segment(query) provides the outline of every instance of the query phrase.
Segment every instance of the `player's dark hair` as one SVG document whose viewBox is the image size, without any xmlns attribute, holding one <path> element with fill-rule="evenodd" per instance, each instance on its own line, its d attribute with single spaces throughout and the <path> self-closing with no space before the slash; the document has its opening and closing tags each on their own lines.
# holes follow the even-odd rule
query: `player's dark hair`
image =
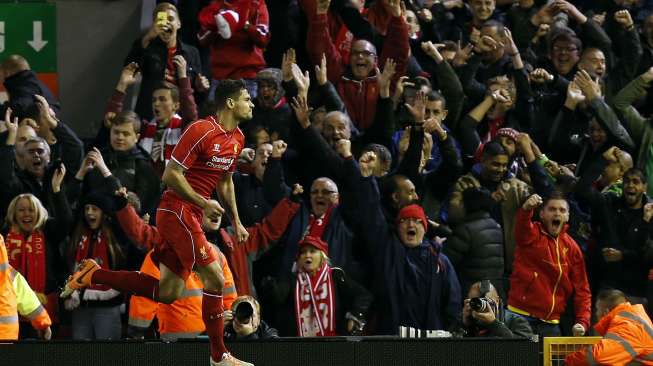
<svg viewBox="0 0 653 366">
<path fill-rule="evenodd" d="M 218 81 L 218 83 L 215 92 L 214 101 L 218 111 L 223 110 L 226 106 L 228 99 L 237 99 L 244 88 L 245 90 L 245 84 L 242 79 L 236 80 L 228 79 Z"/>
</svg>

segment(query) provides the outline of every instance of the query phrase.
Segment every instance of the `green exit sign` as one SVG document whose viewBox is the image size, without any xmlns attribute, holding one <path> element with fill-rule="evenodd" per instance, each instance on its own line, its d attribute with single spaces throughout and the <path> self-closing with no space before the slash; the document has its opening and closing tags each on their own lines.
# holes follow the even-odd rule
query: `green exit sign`
<svg viewBox="0 0 653 366">
<path fill-rule="evenodd" d="M 23 56 L 29 63 L 32 70 L 38 73 L 55 73 L 57 68 L 56 59 L 56 9 L 54 4 L 44 3 L 36 3 L 4 4 L 0 3 L 0 61 L 10 55 L 15 54 Z"/>
</svg>

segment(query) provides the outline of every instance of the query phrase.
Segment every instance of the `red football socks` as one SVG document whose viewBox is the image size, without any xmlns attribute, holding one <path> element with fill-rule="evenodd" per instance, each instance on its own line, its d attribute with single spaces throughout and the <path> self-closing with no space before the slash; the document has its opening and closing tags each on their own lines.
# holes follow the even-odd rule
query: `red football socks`
<svg viewBox="0 0 653 366">
<path fill-rule="evenodd" d="M 223 299 L 221 294 L 213 291 L 209 291 L 205 289 L 203 292 L 202 305 L 202 316 L 210 342 L 210 350 L 211 358 L 216 362 L 220 362 L 224 353 L 228 352 L 224 344 L 224 339 Z"/>
<path fill-rule="evenodd" d="M 159 289 L 159 279 L 138 271 L 112 271 L 103 269 L 99 269 L 92 274 L 91 281 L 94 284 L 101 284 L 109 286 L 119 291 L 126 293 L 144 297 L 158 301 Z"/>
</svg>

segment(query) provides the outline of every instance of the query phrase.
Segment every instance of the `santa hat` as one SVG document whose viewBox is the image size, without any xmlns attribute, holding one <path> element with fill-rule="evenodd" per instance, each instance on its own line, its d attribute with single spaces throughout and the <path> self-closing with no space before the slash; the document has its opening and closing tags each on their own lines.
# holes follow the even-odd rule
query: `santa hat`
<svg viewBox="0 0 653 366">
<path fill-rule="evenodd" d="M 425 230 L 427 230 L 428 222 L 424 211 L 422 207 L 416 204 L 412 204 L 402 208 L 399 212 L 397 218 L 397 224 L 400 220 L 410 218 L 419 219 L 423 225 Z"/>
<path fill-rule="evenodd" d="M 216 24 L 218 29 L 218 33 L 225 39 L 230 39 L 235 32 L 241 27 L 241 18 L 237 11 L 231 10 L 222 10 L 215 16 Z"/>
<path fill-rule="evenodd" d="M 323 252 L 328 256 L 329 248 L 328 249 L 328 244 L 320 238 L 318 237 L 313 236 L 309 236 L 307 235 L 298 244 L 298 249 L 300 249 L 304 246 L 312 246 L 319 250 Z"/>
</svg>

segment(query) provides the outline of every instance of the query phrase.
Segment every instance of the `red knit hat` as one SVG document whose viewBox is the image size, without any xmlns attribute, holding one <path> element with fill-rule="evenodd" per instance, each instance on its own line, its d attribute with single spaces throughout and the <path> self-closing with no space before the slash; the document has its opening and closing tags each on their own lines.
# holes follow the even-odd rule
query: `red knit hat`
<svg viewBox="0 0 653 366">
<path fill-rule="evenodd" d="M 318 237 L 313 236 L 309 236 L 307 235 L 298 244 L 298 249 L 299 249 L 303 246 L 312 246 L 319 250 L 323 252 L 328 256 L 329 250 L 328 244 L 320 238 Z"/>
<path fill-rule="evenodd" d="M 509 138 L 516 142 L 518 135 L 519 137 L 519 132 L 516 130 L 512 128 L 502 128 L 497 131 L 497 136 L 504 136 Z"/>
<path fill-rule="evenodd" d="M 426 231 L 429 223 L 428 222 L 424 211 L 422 207 L 416 204 L 412 204 L 402 208 L 399 212 L 397 218 L 397 224 L 401 219 L 412 218 L 419 219 L 422 223 Z"/>
</svg>

